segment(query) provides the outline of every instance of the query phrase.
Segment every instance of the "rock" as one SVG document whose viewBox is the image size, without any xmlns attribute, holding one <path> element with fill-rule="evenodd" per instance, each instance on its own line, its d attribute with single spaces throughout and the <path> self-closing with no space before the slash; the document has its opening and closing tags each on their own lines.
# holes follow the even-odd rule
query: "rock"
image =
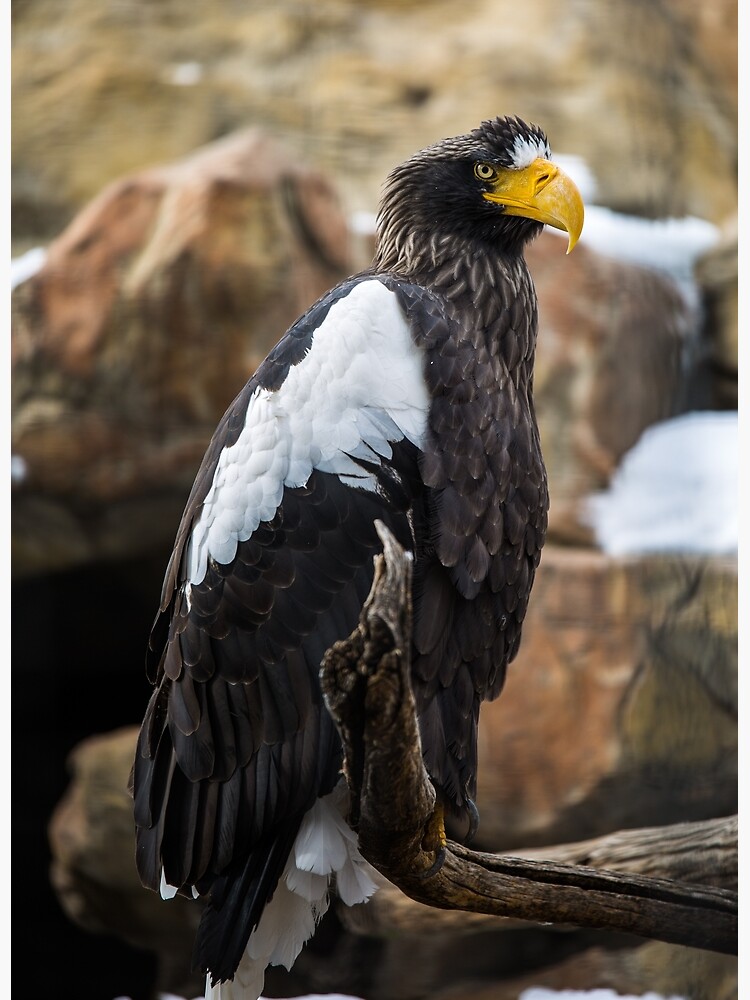
<svg viewBox="0 0 750 1000">
<path fill-rule="evenodd" d="M 675 414 L 685 405 L 684 384 L 698 330 L 698 317 L 672 279 L 651 269 L 606 257 L 582 244 L 568 257 L 561 252 L 561 240 L 547 231 L 527 249 L 527 257 L 538 295 L 540 320 L 534 386 L 535 404 L 550 485 L 549 541 L 570 544 L 593 544 L 584 504 L 586 496 L 605 487 L 622 458 L 648 426 Z"/>
<path fill-rule="evenodd" d="M 546 547 L 530 603 L 520 653 L 509 668 L 505 689 L 497 702 L 483 706 L 480 721 L 479 806 L 481 821 L 477 843 L 496 851 L 584 839 L 624 828 L 650 826 L 733 814 L 737 808 L 737 568 L 735 559 L 672 556 L 614 559 L 595 552 Z"/>
<path fill-rule="evenodd" d="M 52 814 L 48 830 L 52 856 L 51 881 L 64 912 L 77 924 L 90 932 L 113 934 L 139 948 L 155 951 L 158 957 L 157 988 L 193 997 L 202 992 L 201 978 L 190 971 L 191 942 L 198 925 L 201 910 L 195 902 L 178 896 L 168 902 L 142 887 L 135 867 L 133 805 L 127 787 L 138 728 L 129 727 L 107 734 L 89 738 L 78 745 L 70 755 L 71 786 Z"/>
<path fill-rule="evenodd" d="M 707 401 L 707 406 L 723 409 L 738 409 L 738 220 L 735 216 L 722 227 L 720 241 L 699 260 L 696 269 L 696 279 L 701 290 L 705 311 L 705 353 L 704 362 L 713 376 L 714 391 Z"/>
<path fill-rule="evenodd" d="M 42 267 L 13 293 L 12 448 L 17 461 L 13 498 L 14 569 L 18 573 L 54 569 L 94 559 L 116 558 L 165 546 L 172 538 L 201 457 L 222 412 L 284 330 L 321 294 L 352 271 L 347 226 L 330 183 L 259 131 L 246 130 L 202 149 L 185 160 L 126 177 L 105 189 L 49 247 Z"/>
<path fill-rule="evenodd" d="M 637 946 L 624 939 L 616 948 L 594 944 L 532 972 L 525 972 L 496 979 L 489 984 L 478 979 L 467 985 L 436 990 L 431 996 L 436 1000 L 526 1000 L 528 989 L 542 1000 L 542 989 L 554 991 L 548 1000 L 572 1000 L 577 997 L 593 1000 L 616 1000 L 620 997 L 668 998 L 690 1000 L 736 1000 L 738 987 L 738 963 L 735 957 L 654 942 Z M 606 995 L 591 991 L 606 990 Z"/>
<path fill-rule="evenodd" d="M 562 5 L 534 0 L 519 6 L 509 0 L 433 0 L 429 3 L 333 3 L 304 5 L 288 0 L 269 6 L 240 7 L 227 1 L 197 6 L 186 19 L 178 0 L 164 0 L 155 7 L 121 5 L 114 11 L 91 0 L 71 0 L 62 16 L 54 0 L 36 0 L 13 8 L 13 230 L 16 241 L 53 234 L 110 181 L 154 163 L 167 162 L 252 121 L 264 125 L 341 184 L 349 210 L 373 210 L 385 172 L 419 146 L 473 127 L 482 119 L 512 112 L 544 124 L 557 152 L 583 156 L 596 177 L 602 204 L 635 214 L 659 217 L 692 214 L 718 222 L 737 209 L 737 0 L 719 0 L 707 6 L 675 0 L 658 3 Z"/>
</svg>

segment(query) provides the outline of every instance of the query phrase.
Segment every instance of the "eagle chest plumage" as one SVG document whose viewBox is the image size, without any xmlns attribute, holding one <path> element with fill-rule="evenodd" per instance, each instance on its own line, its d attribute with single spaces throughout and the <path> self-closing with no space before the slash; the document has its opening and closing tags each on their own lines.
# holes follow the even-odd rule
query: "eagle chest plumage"
<svg viewBox="0 0 750 1000">
<path fill-rule="evenodd" d="M 327 907 L 330 881 L 347 905 L 367 900 L 376 886 L 347 821 L 346 788 L 341 779 L 341 744 L 319 687 L 319 668 L 326 650 L 353 631 L 372 583 L 380 520 L 414 556 L 411 669 L 424 759 L 441 804 L 465 832 L 476 820 L 477 724 L 481 702 L 500 693 L 507 665 L 515 655 L 546 528 L 548 494 L 531 394 L 537 321 L 536 298 L 522 248 L 547 222 L 569 230 L 573 245 L 582 224 L 581 196 L 551 162 L 544 133 L 515 119 L 498 119 L 469 134 L 422 151 L 393 172 L 385 188 L 374 266 L 328 292 L 289 329 L 230 406 L 212 438 L 183 513 L 149 644 L 148 669 L 154 688 L 138 739 L 132 777 L 138 869 L 143 882 L 168 897 L 178 892 L 202 898 L 205 905 L 195 945 L 194 966 L 209 973 L 212 1000 L 260 996 L 267 964 L 291 965 Z"/>
<path fill-rule="evenodd" d="M 414 646 L 413 675 L 427 768 L 450 806 L 462 812 L 476 793 L 476 737 L 480 703 L 500 694 L 507 665 L 518 650 L 522 626 L 547 527 L 548 490 L 531 393 L 537 322 L 535 290 L 523 259 L 505 263 L 480 257 L 455 267 L 434 292 L 445 322 L 434 321 L 426 332 L 415 322 L 416 341 L 425 353 L 425 372 L 430 391 L 429 430 L 419 461 L 424 525 L 417 543 L 414 590 Z M 408 316 L 414 292 L 401 291 Z"/>
</svg>

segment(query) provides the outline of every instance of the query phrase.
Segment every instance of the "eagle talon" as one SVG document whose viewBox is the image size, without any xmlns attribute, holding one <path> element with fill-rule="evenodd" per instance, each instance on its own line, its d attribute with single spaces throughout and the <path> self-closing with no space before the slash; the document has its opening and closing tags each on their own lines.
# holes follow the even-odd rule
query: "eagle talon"
<svg viewBox="0 0 750 1000">
<path fill-rule="evenodd" d="M 428 870 L 417 875 L 416 877 L 420 880 L 424 880 L 433 876 L 439 872 L 444 865 L 447 855 L 447 851 L 445 846 L 441 846 L 437 852 L 436 857 L 434 862 Z"/>
<path fill-rule="evenodd" d="M 469 813 L 469 829 L 464 841 L 467 846 L 472 842 L 478 830 L 480 819 L 480 815 L 477 807 L 475 803 L 472 799 L 467 797 L 466 802 L 466 806 Z"/>
</svg>

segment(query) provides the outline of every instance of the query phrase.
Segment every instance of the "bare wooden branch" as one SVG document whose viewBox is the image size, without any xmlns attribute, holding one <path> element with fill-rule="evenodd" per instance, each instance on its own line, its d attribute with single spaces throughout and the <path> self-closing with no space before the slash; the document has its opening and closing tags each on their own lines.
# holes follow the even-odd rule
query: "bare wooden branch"
<svg viewBox="0 0 750 1000">
<path fill-rule="evenodd" d="M 676 880 L 692 885 L 705 885 L 737 891 L 738 859 L 737 854 L 738 820 L 737 815 L 696 822 L 674 824 L 670 826 L 617 831 L 609 835 L 580 842 L 539 848 L 520 848 L 513 855 L 533 860 L 570 864 Z M 342 908 L 341 917 L 350 930 L 374 936 L 391 934 L 396 929 L 402 934 L 432 934 L 439 930 L 465 934 L 489 926 L 510 929 L 527 925 L 528 921 L 510 917 L 497 917 L 490 914 L 440 910 L 409 898 L 395 886 L 385 881 L 367 907 Z"/>
<path fill-rule="evenodd" d="M 734 815 L 695 822 L 678 823 L 668 826 L 621 830 L 595 839 L 545 848 L 523 849 L 516 852 L 521 857 L 540 860 L 548 859 L 558 862 L 608 869 L 679 881 L 687 884 L 711 886 L 738 891 L 738 816 Z"/>
<path fill-rule="evenodd" d="M 701 886 L 636 873 L 616 872 L 577 864 L 477 853 L 451 841 L 441 850 L 435 815 L 435 791 L 424 768 L 409 672 L 411 561 L 383 526 L 379 527 L 385 553 L 376 559 L 374 584 L 354 634 L 328 650 L 320 673 L 325 698 L 341 733 L 345 757 L 345 770 L 352 798 L 352 821 L 357 825 L 362 853 L 386 878 L 412 899 L 432 907 L 632 933 L 649 938 L 728 953 L 737 951 L 737 893 L 726 889 Z"/>
</svg>

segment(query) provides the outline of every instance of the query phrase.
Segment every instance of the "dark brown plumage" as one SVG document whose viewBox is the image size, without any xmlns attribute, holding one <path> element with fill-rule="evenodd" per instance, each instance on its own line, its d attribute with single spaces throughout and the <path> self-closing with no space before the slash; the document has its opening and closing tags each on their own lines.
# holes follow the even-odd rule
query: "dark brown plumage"
<svg viewBox="0 0 750 1000">
<path fill-rule="evenodd" d="M 317 869 L 314 829 L 339 820 L 321 818 L 339 776 L 340 744 L 318 686 L 318 667 L 327 647 L 353 630 L 370 587 L 378 541 L 373 522 L 380 518 L 414 555 L 413 677 L 425 762 L 445 806 L 466 829 L 475 819 L 477 721 L 482 700 L 497 696 L 516 650 L 546 529 L 548 493 L 531 393 L 537 316 L 533 285 L 521 251 L 546 222 L 569 231 L 572 247 L 583 223 L 580 196 L 551 162 L 544 133 L 515 119 L 497 119 L 464 136 L 425 149 L 394 170 L 384 189 L 374 266 L 323 296 L 290 330 L 227 411 L 206 454 L 180 526 L 149 648 L 149 673 L 156 687 L 141 731 L 134 769 L 137 863 L 145 885 L 167 885 L 209 897 L 196 946 L 196 964 L 218 982 L 236 975 L 258 994 L 266 961 L 287 960 L 267 942 L 283 936 L 282 896 L 293 909 L 304 895 L 315 919 L 325 906 L 320 890 L 297 884 L 336 870 L 341 891 L 345 869 L 324 858 Z M 242 958 L 252 928 L 256 959 Z"/>
</svg>

